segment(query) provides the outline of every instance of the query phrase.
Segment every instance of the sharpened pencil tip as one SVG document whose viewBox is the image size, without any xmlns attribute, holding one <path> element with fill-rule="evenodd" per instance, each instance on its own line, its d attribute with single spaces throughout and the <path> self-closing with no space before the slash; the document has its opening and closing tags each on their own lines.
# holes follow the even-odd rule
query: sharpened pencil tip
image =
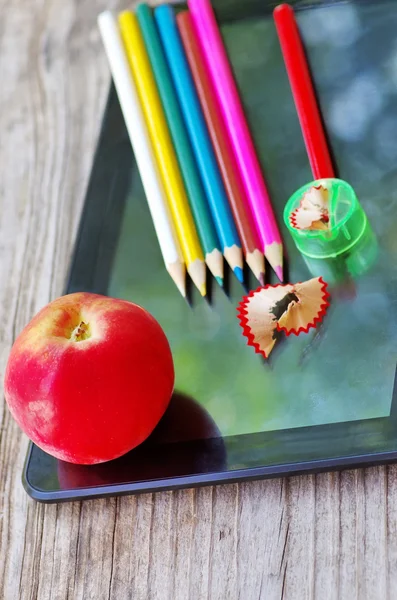
<svg viewBox="0 0 397 600">
<path fill-rule="evenodd" d="M 197 257 L 193 262 L 189 264 L 188 269 L 189 274 L 195 285 L 200 292 L 202 296 L 206 296 L 206 271 L 205 264 L 203 260 Z"/>
<path fill-rule="evenodd" d="M 284 279 L 283 274 L 283 248 L 281 243 L 275 241 L 265 247 L 265 255 L 269 263 L 273 269 L 282 283 Z"/>
<path fill-rule="evenodd" d="M 212 274 L 216 279 L 220 285 L 224 285 L 219 281 L 223 281 L 224 267 L 223 258 L 222 254 L 218 248 L 214 248 L 214 250 L 207 253 L 205 257 L 205 261 L 209 269 Z"/>
<path fill-rule="evenodd" d="M 234 272 L 236 276 L 241 283 L 244 283 L 244 279 L 243 270 L 239 267 L 235 267 L 234 270 Z"/>
<path fill-rule="evenodd" d="M 178 260 L 173 263 L 166 264 L 167 270 L 177 287 L 183 297 L 186 298 L 186 281 L 185 264 L 179 260 Z"/>
<path fill-rule="evenodd" d="M 265 273 L 260 273 L 258 279 L 259 281 L 261 286 L 264 287 L 265 285 Z"/>
<path fill-rule="evenodd" d="M 280 281 L 283 282 L 284 279 L 283 274 L 283 270 L 281 266 L 277 266 L 279 267 L 275 267 L 275 269 L 274 269 Z"/>
</svg>

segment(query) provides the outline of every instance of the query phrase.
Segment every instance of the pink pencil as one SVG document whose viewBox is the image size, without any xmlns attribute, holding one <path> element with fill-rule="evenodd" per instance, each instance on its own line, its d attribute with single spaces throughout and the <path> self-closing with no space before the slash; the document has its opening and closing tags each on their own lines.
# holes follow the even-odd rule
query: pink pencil
<svg viewBox="0 0 397 600">
<path fill-rule="evenodd" d="M 281 238 L 269 196 L 242 107 L 232 72 L 212 8 L 210 0 L 188 0 L 188 5 L 195 21 L 202 49 L 215 91 L 221 107 L 224 120 L 241 175 L 248 200 L 255 218 L 256 224 L 263 246 L 263 250 L 269 262 L 281 281 L 283 277 L 282 267 L 283 263 L 283 251 Z"/>
</svg>

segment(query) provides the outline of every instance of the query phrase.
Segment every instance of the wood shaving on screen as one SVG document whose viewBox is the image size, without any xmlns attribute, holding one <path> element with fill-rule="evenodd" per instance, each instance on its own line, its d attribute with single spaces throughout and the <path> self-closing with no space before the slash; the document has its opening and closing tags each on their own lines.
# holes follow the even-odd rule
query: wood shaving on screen
<svg viewBox="0 0 397 600">
<path fill-rule="evenodd" d="M 321 277 L 294 284 L 278 285 L 261 287 L 245 296 L 237 307 L 238 317 L 244 335 L 247 339 L 247 345 L 254 347 L 256 352 L 268 358 L 275 345 L 277 332 L 283 332 L 287 335 L 305 333 L 316 326 L 322 319 L 329 305 L 329 294 L 327 290 L 327 284 Z"/>
</svg>

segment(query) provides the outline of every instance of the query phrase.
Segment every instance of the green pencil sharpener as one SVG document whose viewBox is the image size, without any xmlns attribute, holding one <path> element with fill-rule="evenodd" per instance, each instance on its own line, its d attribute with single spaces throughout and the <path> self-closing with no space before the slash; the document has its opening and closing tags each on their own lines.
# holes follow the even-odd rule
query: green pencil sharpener
<svg viewBox="0 0 397 600">
<path fill-rule="evenodd" d="M 346 182 L 340 179 L 328 178 L 311 182 L 297 190 L 288 201 L 284 210 L 284 221 L 294 241 L 297 248 L 302 255 L 312 275 L 316 277 L 323 276 L 330 284 L 339 282 L 346 278 L 357 277 L 365 273 L 374 262 L 377 256 L 377 242 L 365 212 L 360 204 L 352 187 Z M 301 205 L 303 198 L 314 187 L 320 186 L 328 192 L 327 223 L 325 229 L 297 229 L 291 221 L 291 217 Z"/>
</svg>

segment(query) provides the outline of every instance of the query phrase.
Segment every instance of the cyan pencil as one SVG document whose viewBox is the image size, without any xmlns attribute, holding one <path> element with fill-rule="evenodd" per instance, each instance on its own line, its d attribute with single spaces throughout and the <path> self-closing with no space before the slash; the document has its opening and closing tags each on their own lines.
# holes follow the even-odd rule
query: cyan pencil
<svg viewBox="0 0 397 600">
<path fill-rule="evenodd" d="M 227 261 L 240 281 L 243 281 L 243 261 L 241 245 L 228 203 L 226 194 L 208 133 L 203 115 L 180 38 L 172 7 L 164 5 L 155 9 L 154 14 L 171 73 L 190 139 L 199 169 L 217 233 L 223 248 L 223 252 Z"/>
</svg>

